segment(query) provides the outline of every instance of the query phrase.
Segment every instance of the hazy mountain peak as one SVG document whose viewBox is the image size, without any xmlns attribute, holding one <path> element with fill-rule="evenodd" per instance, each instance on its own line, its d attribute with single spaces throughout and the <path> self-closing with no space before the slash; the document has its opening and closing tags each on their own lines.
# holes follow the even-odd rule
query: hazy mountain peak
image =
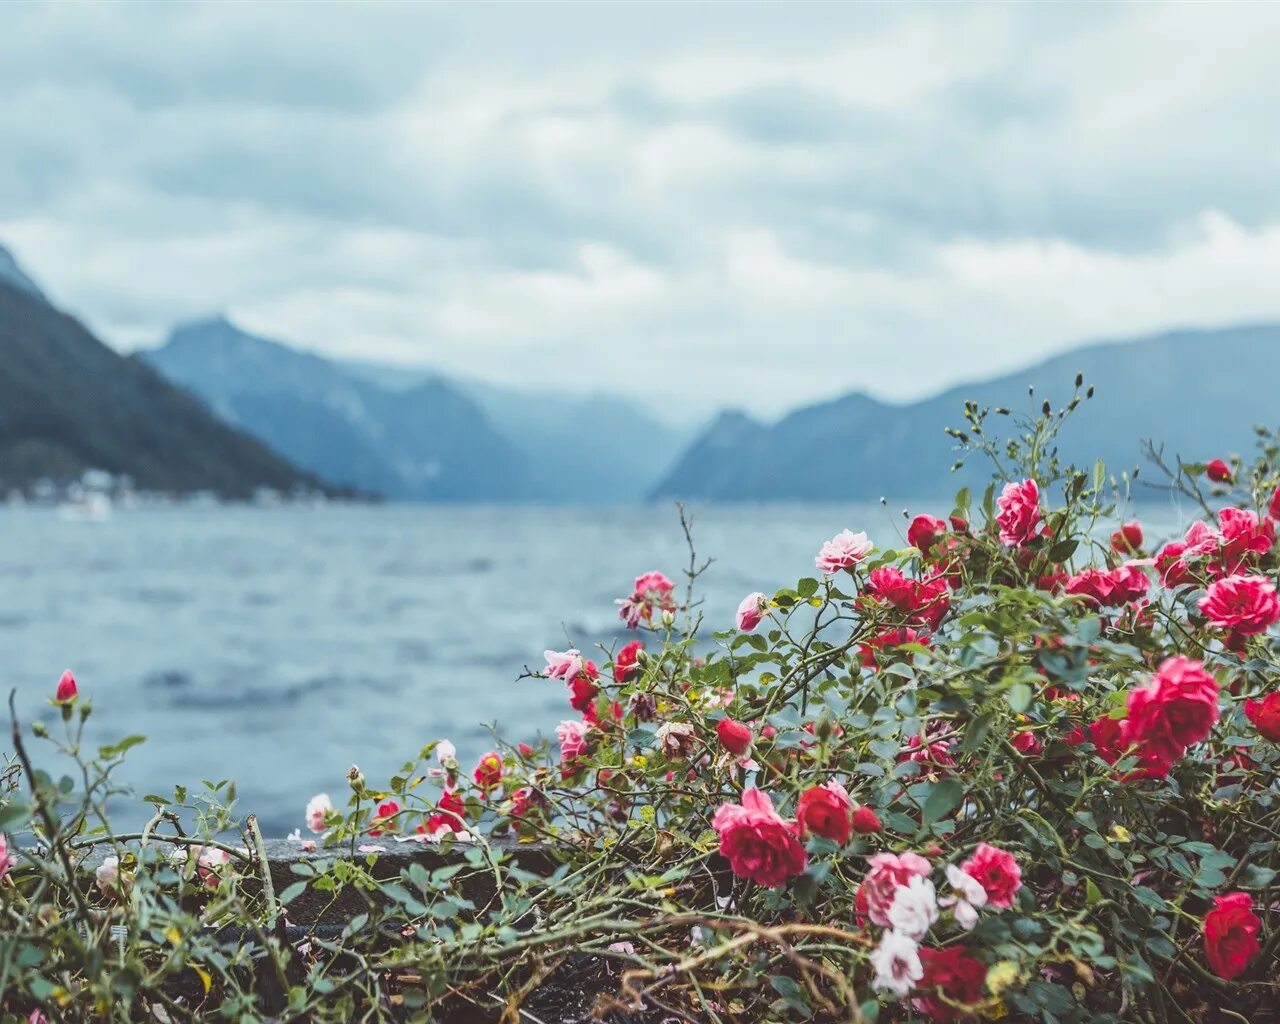
<svg viewBox="0 0 1280 1024">
<path fill-rule="evenodd" d="M 10 285 L 26 293 L 41 299 L 47 298 L 32 279 L 26 274 L 12 254 L 4 245 L 0 244 L 0 281 Z"/>
</svg>

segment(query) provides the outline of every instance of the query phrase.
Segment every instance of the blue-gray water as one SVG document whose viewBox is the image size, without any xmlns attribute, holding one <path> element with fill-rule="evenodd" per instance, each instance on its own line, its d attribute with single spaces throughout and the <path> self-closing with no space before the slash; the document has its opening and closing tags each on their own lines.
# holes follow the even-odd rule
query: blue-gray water
<svg viewBox="0 0 1280 1024">
<path fill-rule="evenodd" d="M 489 747 L 481 722 L 494 721 L 509 739 L 528 737 L 571 715 L 561 683 L 515 679 L 525 665 L 538 669 L 543 649 L 576 645 L 584 651 L 623 634 L 613 603 L 642 571 L 661 568 L 676 580 L 688 557 L 673 506 L 633 508 L 383 507 L 152 509 L 118 511 L 105 523 L 66 522 L 47 509 L 0 510 L 0 666 L 6 687 L 17 686 L 22 716 L 56 718 L 45 702 L 63 668 L 71 667 L 94 704 L 93 742 L 141 732 L 150 739 L 130 754 L 124 777 L 141 792 L 170 792 L 173 783 L 232 777 L 238 781 L 241 811 L 256 810 L 268 830 L 280 834 L 301 824 L 304 803 L 315 792 L 345 793 L 344 772 L 354 760 L 371 780 L 384 779 L 428 740 L 450 737 L 468 761 Z M 903 521 L 877 506 L 711 508 L 696 515 L 695 540 L 700 553 L 718 559 L 702 580 L 708 630 L 728 627 L 739 600 L 751 590 L 771 590 L 814 572 L 813 557 L 823 541 L 844 528 L 865 529 L 881 544 L 897 544 Z"/>
</svg>

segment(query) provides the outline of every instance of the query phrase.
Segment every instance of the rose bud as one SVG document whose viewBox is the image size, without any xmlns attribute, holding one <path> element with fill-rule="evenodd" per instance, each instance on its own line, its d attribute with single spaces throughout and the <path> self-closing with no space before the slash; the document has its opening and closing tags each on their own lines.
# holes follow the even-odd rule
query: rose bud
<svg viewBox="0 0 1280 1024">
<path fill-rule="evenodd" d="M 76 680 L 71 670 L 65 670 L 59 680 L 56 688 L 55 701 L 59 703 L 68 703 L 75 700 L 78 696 L 78 688 Z"/>
<path fill-rule="evenodd" d="M 874 834 L 880 832 L 883 826 L 876 813 L 869 806 L 861 805 L 854 810 L 852 818 L 852 826 L 854 831 L 860 834 Z"/>
<path fill-rule="evenodd" d="M 1213 459 L 1205 465 L 1205 474 L 1211 481 L 1220 483 L 1225 482 L 1230 482 L 1232 478 L 1232 472 L 1230 467 L 1223 459 Z"/>
<path fill-rule="evenodd" d="M 1113 550 L 1121 554 L 1128 554 L 1136 552 L 1141 549 L 1144 538 L 1142 527 L 1138 521 L 1131 521 L 1123 525 L 1111 535 L 1110 542 Z"/>
<path fill-rule="evenodd" d="M 750 747 L 753 741 L 753 734 L 748 726 L 727 717 L 720 720 L 717 724 L 716 729 L 719 740 L 724 749 L 735 756 L 739 756 L 745 753 Z"/>
</svg>

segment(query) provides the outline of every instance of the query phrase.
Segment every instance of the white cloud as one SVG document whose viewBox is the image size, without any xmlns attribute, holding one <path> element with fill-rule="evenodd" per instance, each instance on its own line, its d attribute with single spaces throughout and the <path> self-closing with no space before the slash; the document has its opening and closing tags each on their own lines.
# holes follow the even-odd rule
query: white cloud
<svg viewBox="0 0 1280 1024">
<path fill-rule="evenodd" d="M 768 413 L 854 387 L 901 399 L 1029 361 L 1087 337 L 1280 316 L 1280 197 L 1272 136 L 1280 85 L 1272 71 L 1280 11 L 1270 7 L 782 6 L 723 7 L 537 6 L 326 7 L 321 18 L 283 6 L 204 4 L 177 8 L 99 7 L 87 19 L 51 5 L 0 8 L 0 149 L 0 233 L 51 294 L 123 347 L 155 342 L 175 320 L 224 308 L 252 327 L 331 353 L 410 360 L 509 383 L 589 387 L 616 384 L 682 404 L 735 403 Z"/>
</svg>

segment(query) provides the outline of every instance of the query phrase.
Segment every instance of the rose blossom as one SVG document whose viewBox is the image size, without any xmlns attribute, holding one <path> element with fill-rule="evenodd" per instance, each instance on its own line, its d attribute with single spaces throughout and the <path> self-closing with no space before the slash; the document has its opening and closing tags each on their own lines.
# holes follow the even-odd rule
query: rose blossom
<svg viewBox="0 0 1280 1024">
<path fill-rule="evenodd" d="M 436 812 L 428 816 L 426 822 L 418 826 L 416 832 L 430 836 L 436 836 L 445 831 L 451 831 L 461 835 L 465 833 L 465 826 L 462 820 L 465 816 L 466 807 L 457 792 L 445 790 L 438 801 Z"/>
<path fill-rule="evenodd" d="M 580 721 L 565 720 L 560 722 L 555 731 L 560 744 L 561 762 L 570 762 L 587 751 L 588 747 L 586 736 L 590 727 L 587 723 Z"/>
<path fill-rule="evenodd" d="M 1259 517 L 1255 511 L 1226 506 L 1219 511 L 1219 531 L 1221 535 L 1221 549 L 1219 563 L 1210 568 L 1226 574 L 1238 573 L 1257 555 L 1267 554 L 1275 545 L 1275 522 L 1269 517 Z"/>
<path fill-rule="evenodd" d="M 830 575 L 853 566 L 869 553 L 874 546 L 865 532 L 854 533 L 846 529 L 829 541 L 825 542 L 815 560 L 816 566 L 826 574 Z"/>
<path fill-rule="evenodd" d="M 1268 503 L 1268 514 L 1274 519 L 1280 519 L 1280 486 L 1277 486 Z"/>
<path fill-rule="evenodd" d="M 752 745 L 753 737 L 751 729 L 744 724 L 726 717 L 718 722 L 716 728 L 718 738 L 723 748 L 731 754 L 739 756 L 745 753 Z"/>
<path fill-rule="evenodd" d="M 1280 600 L 1273 585 L 1265 576 L 1232 575 L 1216 581 L 1210 585 L 1197 605 L 1214 626 L 1240 636 L 1258 635 L 1280 620 Z"/>
<path fill-rule="evenodd" d="M 61 676 L 56 687 L 55 700 L 60 703 L 70 702 L 76 699 L 78 695 L 78 687 L 74 674 L 68 669 Z"/>
<path fill-rule="evenodd" d="M 736 622 L 738 630 L 745 632 L 751 632 L 758 626 L 767 611 L 768 603 L 767 599 L 762 592 L 754 592 L 744 598 L 737 609 Z"/>
<path fill-rule="evenodd" d="M 920 961 L 917 943 L 909 937 L 893 931 L 886 931 L 877 947 L 870 955 L 869 960 L 876 973 L 872 983 L 873 989 L 890 992 L 900 998 L 908 994 L 923 977 L 923 967 Z"/>
<path fill-rule="evenodd" d="M 325 792 L 312 797 L 305 808 L 306 824 L 310 831 L 318 834 L 325 831 L 325 821 L 329 814 L 333 812 L 334 808 L 330 798 Z"/>
<path fill-rule="evenodd" d="M 865 805 L 860 805 L 854 809 L 852 817 L 852 829 L 859 834 L 874 834 L 880 832 L 883 826 L 879 818 L 873 809 Z"/>
<path fill-rule="evenodd" d="M 919 952 L 924 974 L 918 985 L 919 989 L 940 990 L 952 1004 L 973 1005 L 982 1001 L 987 969 L 981 962 L 972 957 L 961 947 L 951 946 L 943 949 L 921 948 Z M 912 999 L 912 1008 L 937 1022 L 951 1022 L 963 1019 L 966 1014 L 933 995 Z"/>
<path fill-rule="evenodd" d="M 639 670 L 639 657 L 644 648 L 642 641 L 633 641 L 619 650 L 614 659 L 613 668 L 613 675 L 616 682 L 620 684 L 624 684 L 632 679 Z"/>
<path fill-rule="evenodd" d="M 577 649 L 570 649 L 564 652 L 545 651 L 544 656 L 546 660 L 546 674 L 548 678 L 563 680 L 570 685 L 583 668 L 583 662 L 580 653 Z"/>
<path fill-rule="evenodd" d="M 475 782 L 481 789 L 486 791 L 500 784 L 502 776 L 503 764 L 500 754 L 495 751 L 490 751 L 480 757 L 473 771 L 473 778 Z"/>
<path fill-rule="evenodd" d="M 797 805 L 797 822 L 804 834 L 812 833 L 842 845 L 849 841 L 852 825 L 851 818 L 853 803 L 847 792 L 841 784 L 833 780 L 821 785 L 811 787 L 802 794 Z"/>
<path fill-rule="evenodd" d="M 1280 743 L 1280 690 L 1266 695 L 1262 700 L 1247 699 L 1244 706 L 1246 716 L 1262 736 L 1270 741 Z"/>
<path fill-rule="evenodd" d="M 132 880 L 126 875 L 121 874 L 119 868 L 119 859 L 115 856 L 107 856 L 95 871 L 95 881 L 101 891 L 105 894 L 115 894 L 121 885 L 126 891 L 132 887 Z"/>
<path fill-rule="evenodd" d="M 629 628 L 636 628 L 641 621 L 651 622 L 654 611 L 671 612 L 675 611 L 675 601 L 673 595 L 674 585 L 662 572 L 650 571 L 635 578 L 633 592 L 630 597 L 618 600 L 619 614 Z"/>
<path fill-rule="evenodd" d="M 1216 897 L 1214 907 L 1205 916 L 1203 928 L 1203 940 L 1206 956 L 1213 971 L 1224 979 L 1232 979 L 1244 972 L 1260 949 L 1257 937 L 1262 923 L 1253 911 L 1251 898 L 1244 892 L 1235 892 Z"/>
<path fill-rule="evenodd" d="M 865 593 L 892 606 L 899 611 L 905 613 L 912 610 L 916 602 L 916 595 L 914 582 L 894 566 L 887 566 L 873 569 L 868 575 Z"/>
<path fill-rule="evenodd" d="M 934 884 L 926 876 L 916 875 L 897 888 L 887 914 L 890 926 L 894 930 L 919 942 L 939 916 Z"/>
<path fill-rule="evenodd" d="M 1000 541 L 1007 546 L 1023 546 L 1035 537 L 1042 515 L 1039 505 L 1039 489 L 1035 480 L 1029 479 L 1020 483 L 1010 482 L 1005 485 L 997 501 L 999 511 L 996 517 Z"/>
<path fill-rule="evenodd" d="M 947 524 L 944 520 L 925 514 L 916 516 L 909 525 L 906 536 L 908 543 L 924 554 L 947 530 Z"/>
<path fill-rule="evenodd" d="M 370 823 L 368 834 L 375 837 L 382 835 L 383 831 L 395 832 L 397 825 L 395 819 L 400 811 L 399 805 L 395 801 L 389 800 L 378 804 L 373 818 Z"/>
<path fill-rule="evenodd" d="M 795 824 L 785 821 L 776 813 L 768 796 L 757 789 L 751 788 L 744 791 L 741 805 L 726 804 L 717 809 L 713 819 L 713 826 L 720 836 L 720 853 L 727 859 L 734 874 L 754 881 L 769 888 L 779 888 L 789 879 L 804 872 L 807 862 L 807 854 L 797 837 Z"/>
<path fill-rule="evenodd" d="M 931 869 L 929 861 L 914 853 L 909 852 L 899 855 L 884 853 L 874 854 L 868 858 L 869 869 L 855 894 L 855 903 L 858 914 L 867 916 L 875 925 L 888 926 L 888 912 L 898 888 L 906 884 L 914 876 L 927 876 Z"/>
<path fill-rule="evenodd" d="M 1014 896 L 1021 886 L 1021 870 L 1014 857 L 1009 853 L 984 842 L 979 845 L 970 858 L 961 865 L 961 870 L 978 881 L 984 889 L 991 906 L 1003 909 L 1011 908 Z"/>
<path fill-rule="evenodd" d="M 945 870 L 946 876 L 955 894 L 939 901 L 940 906 L 953 908 L 953 915 L 958 925 L 966 931 L 972 930 L 978 921 L 978 910 L 988 903 L 987 891 L 980 881 L 957 865 L 948 864 Z"/>
<path fill-rule="evenodd" d="M 1207 738 L 1219 715 L 1219 685 L 1200 663 L 1182 655 L 1164 660 L 1147 685 L 1132 690 L 1128 697 L 1128 715 L 1122 726 L 1121 741 L 1124 746 L 1136 745 L 1142 753 L 1171 763 L 1180 759 L 1188 747 Z"/>
</svg>

